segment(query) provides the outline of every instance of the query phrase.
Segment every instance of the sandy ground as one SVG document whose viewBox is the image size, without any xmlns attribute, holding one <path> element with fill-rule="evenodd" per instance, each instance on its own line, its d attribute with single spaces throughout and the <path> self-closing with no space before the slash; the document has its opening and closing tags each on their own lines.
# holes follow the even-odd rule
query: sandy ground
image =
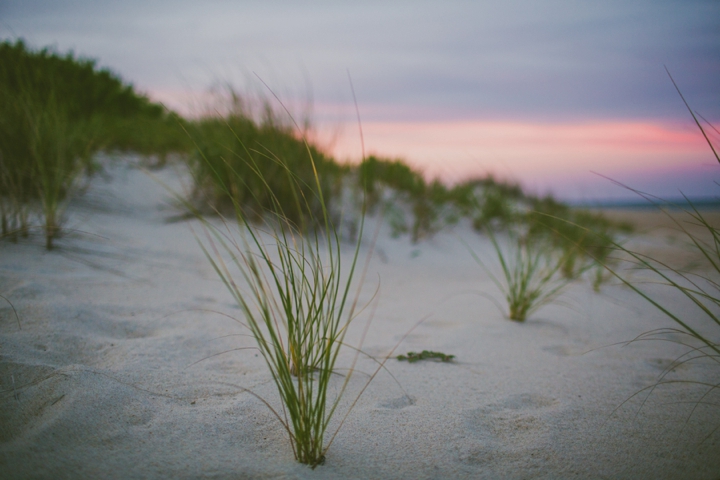
<svg viewBox="0 0 720 480">
<path fill-rule="evenodd" d="M 70 206 L 68 226 L 78 231 L 61 239 L 58 250 L 47 252 L 39 235 L 20 243 L 0 242 L 0 293 L 11 301 L 20 316 L 20 329 L 10 307 L 0 299 L 0 478 L 361 478 L 365 479 L 534 478 L 720 478 L 720 397 L 693 383 L 675 383 L 643 391 L 657 382 L 665 369 L 687 349 L 675 343 L 657 340 L 618 345 L 648 331 L 674 325 L 627 288 L 609 282 L 596 294 L 587 281 L 572 284 L 556 302 L 539 309 L 524 325 L 507 320 L 493 301 L 503 299 L 484 271 L 471 258 L 461 239 L 470 244 L 494 266 L 490 243 L 463 227 L 416 245 L 381 233 L 360 299 L 366 301 L 379 286 L 379 295 L 363 350 L 382 359 L 421 319 L 426 319 L 401 342 L 396 353 L 426 349 L 456 355 L 456 363 L 387 361 L 389 373 L 379 372 L 351 412 L 328 452 L 325 464 L 313 470 L 295 462 L 282 427 L 263 403 L 243 390 L 248 388 L 278 408 L 277 394 L 261 359 L 251 350 L 233 350 L 253 343 L 231 317 L 242 317 L 204 257 L 191 230 L 200 231 L 198 221 L 168 221 L 178 214 L 163 187 L 139 170 L 120 166 L 110 169 L 112 181 L 96 180 L 88 192 Z M 708 328 L 706 319 L 673 292 L 648 284 L 647 288 L 699 328 Z M 718 367 L 701 362 L 681 365 L 666 379 L 718 382 Z M 361 359 L 330 432 L 334 430 L 375 366 L 372 360 Z M 683 248 L 652 232 L 631 240 L 640 247 Z M 357 320 L 347 340 L 357 343 L 373 308 Z M 154 175 L 179 190 L 178 175 L 168 168 Z M 339 363 L 350 365 L 350 352 Z"/>
<path fill-rule="evenodd" d="M 706 227 L 694 216 L 698 214 L 711 225 L 715 226 L 720 225 L 720 211 L 714 210 L 699 210 L 695 212 L 687 208 L 683 209 L 667 209 L 663 210 L 651 208 L 639 209 L 622 209 L 606 210 L 601 212 L 609 218 L 619 222 L 627 222 L 634 226 L 636 234 L 632 246 L 639 251 L 680 270 L 706 271 L 710 266 L 698 249 L 692 246 L 687 233 L 692 235 L 707 245 L 711 245 L 713 240 Z"/>
</svg>

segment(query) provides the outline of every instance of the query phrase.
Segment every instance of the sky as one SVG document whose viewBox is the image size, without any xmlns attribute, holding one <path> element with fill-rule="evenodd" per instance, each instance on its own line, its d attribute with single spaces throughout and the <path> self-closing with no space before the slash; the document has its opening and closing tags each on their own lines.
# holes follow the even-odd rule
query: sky
<svg viewBox="0 0 720 480">
<path fill-rule="evenodd" d="M 486 174 L 517 182 L 536 194 L 551 193 L 562 199 L 587 201 L 634 196 L 607 178 L 665 197 L 718 195 L 720 168 L 666 73 L 667 66 L 692 108 L 720 130 L 720 1 L 621 0 L 586 1 L 556 0 L 455 1 L 246 1 L 126 0 L 119 2 L 96 0 L 0 0 L 0 39 L 23 39 L 33 47 L 51 46 L 58 50 L 96 59 L 155 100 L 185 114 L 197 114 L 209 103 L 210 92 L 228 84 L 249 95 L 268 95 L 265 82 L 299 118 L 309 114 L 316 128 L 315 139 L 341 159 L 356 161 L 365 153 L 404 159 L 432 176 L 451 182 Z M 353 91 L 357 100 L 363 135 L 359 134 Z M 719 143 L 720 135 L 707 126 Z"/>
</svg>

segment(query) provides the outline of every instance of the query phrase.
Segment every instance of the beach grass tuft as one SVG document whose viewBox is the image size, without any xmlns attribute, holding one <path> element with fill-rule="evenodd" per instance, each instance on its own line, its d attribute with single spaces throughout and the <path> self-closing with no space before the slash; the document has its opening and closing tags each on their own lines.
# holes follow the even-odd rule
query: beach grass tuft
<svg viewBox="0 0 720 480">
<path fill-rule="evenodd" d="M 657 388 L 667 385 L 678 384 L 693 385 L 702 389 L 693 411 L 701 404 L 717 406 L 710 397 L 720 391 L 720 381 L 716 378 L 711 381 L 669 378 L 669 374 L 678 367 L 707 362 L 716 368 L 712 371 L 720 372 L 720 328 L 720 285 L 717 280 L 720 275 L 720 229 L 710 223 L 702 213 L 688 200 L 688 206 L 682 214 L 687 218 L 682 220 L 657 204 L 658 200 L 637 192 L 656 205 L 671 219 L 696 251 L 707 261 L 705 266 L 710 270 L 694 272 L 673 266 L 665 262 L 617 244 L 617 250 L 627 256 L 632 268 L 643 270 L 652 274 L 656 278 L 650 283 L 666 287 L 681 294 L 706 321 L 691 322 L 687 306 L 679 310 L 676 304 L 669 304 L 661 295 L 655 294 L 623 275 L 614 267 L 606 265 L 607 271 L 676 324 L 678 328 L 663 328 L 644 333 L 628 343 L 650 340 L 672 342 L 687 349 L 662 374 L 657 382 L 635 393 L 631 398 L 644 392 L 651 393 Z M 705 230 L 705 235 L 696 233 L 686 226 L 690 223 Z"/>
<path fill-rule="evenodd" d="M 187 126 L 188 132 L 196 146 L 196 154 L 189 159 L 195 182 L 195 197 L 219 212 L 231 212 L 238 206 L 249 220 L 258 221 L 268 212 L 282 206 L 282 216 L 299 228 L 308 228 L 325 214 L 337 221 L 335 212 L 342 209 L 336 204 L 341 195 L 342 179 L 346 169 L 304 139 L 291 122 L 283 120 L 282 112 L 276 112 L 267 99 L 260 99 L 259 114 L 254 111 L 240 95 L 230 90 L 230 105 L 223 116 L 217 115 L 204 117 Z"/>
<path fill-rule="evenodd" d="M 75 57 L 71 52 L 63 56 L 49 48 L 34 51 L 21 40 L 0 42 L 0 232 L 13 241 L 29 235 L 34 217 L 40 216 L 48 250 L 53 248 L 54 242 L 62 230 L 64 208 L 84 175 L 96 171 L 98 167 L 92 156 L 101 151 L 132 150 L 140 153 L 166 155 L 169 150 L 189 150 L 189 142 L 177 124 L 176 118 L 135 90 L 110 71 L 97 68 L 94 61 Z"/>
<path fill-rule="evenodd" d="M 198 154 L 232 206 L 239 230 L 234 236 L 223 221 L 221 228 L 205 220 L 206 236 L 201 245 L 209 261 L 245 315 L 245 324 L 252 334 L 269 370 L 280 397 L 282 410 L 271 409 L 287 430 L 295 459 L 314 468 L 323 462 L 329 443 L 325 443 L 326 431 L 352 375 L 351 367 L 333 399 L 329 398 L 336 363 L 348 328 L 356 312 L 357 299 L 353 294 L 364 223 L 361 219 L 353 253 L 348 264 L 343 260 L 341 238 L 328 204 L 323 174 L 313 148 L 302 138 L 299 144 L 285 142 L 292 154 L 289 160 L 272 150 L 277 137 L 264 146 L 264 132 L 249 126 L 243 117 L 234 117 L 226 125 L 235 145 L 221 154 L 209 153 L 209 139 L 204 139 Z M 244 132 L 236 132 L 233 127 L 243 123 Z M 297 148 L 304 145 L 304 158 L 300 158 Z M 246 189 L 241 195 L 236 189 Z"/>
<path fill-rule="evenodd" d="M 668 288 L 678 293 L 693 306 L 705 321 L 691 322 L 687 307 L 679 311 L 677 305 L 671 305 L 661 297 L 627 278 L 612 265 L 604 264 L 607 271 L 676 324 L 677 328 L 662 328 L 644 333 L 627 343 L 648 340 L 673 342 L 687 349 L 664 371 L 657 382 L 635 393 L 632 398 L 644 392 L 650 393 L 662 386 L 676 384 L 693 385 L 703 390 L 691 411 L 690 416 L 701 404 L 717 408 L 718 404 L 711 396 L 720 392 L 720 382 L 717 377 L 711 380 L 674 379 L 667 376 L 678 367 L 705 362 L 714 367 L 713 372 L 720 372 L 720 295 L 720 228 L 712 222 L 685 196 L 686 205 L 669 204 L 657 197 L 644 193 L 615 181 L 618 185 L 635 193 L 655 206 L 669 218 L 686 239 L 688 244 L 705 260 L 705 270 L 691 271 L 677 267 L 652 256 L 631 250 L 618 243 L 612 244 L 615 249 L 627 256 L 633 268 L 649 272 L 654 278 L 653 284 Z M 668 70 L 668 75 L 686 107 L 709 146 L 716 161 L 720 164 L 720 155 L 694 112 L 689 106 Z M 681 216 L 671 213 L 667 207 L 681 210 Z M 719 430 L 719 426 L 714 428 L 708 437 Z"/>
<path fill-rule="evenodd" d="M 491 229 L 487 229 L 486 233 L 492 244 L 503 274 L 503 279 L 498 278 L 470 246 L 466 245 L 472 255 L 478 263 L 487 273 L 493 282 L 504 294 L 508 310 L 507 314 L 509 319 L 523 323 L 531 313 L 556 298 L 572 279 L 559 274 L 570 253 L 558 250 L 548 243 L 536 240 L 512 230 L 507 232 L 509 247 L 503 247 Z"/>
</svg>

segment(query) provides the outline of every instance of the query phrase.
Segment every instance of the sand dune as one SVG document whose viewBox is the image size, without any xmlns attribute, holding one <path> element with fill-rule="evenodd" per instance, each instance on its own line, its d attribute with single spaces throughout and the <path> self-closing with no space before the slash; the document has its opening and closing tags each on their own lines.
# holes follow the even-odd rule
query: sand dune
<svg viewBox="0 0 720 480">
<path fill-rule="evenodd" d="M 0 242 L 0 293 L 11 301 L 20 316 L 21 330 L 9 306 L 0 300 L 0 478 L 401 478 L 717 478 L 720 474 L 720 414 L 717 394 L 702 398 L 703 389 L 686 383 L 663 386 L 646 395 L 632 395 L 655 383 L 668 365 L 686 350 L 674 343 L 651 341 L 615 346 L 644 332 L 674 325 L 627 288 L 611 283 L 595 294 L 586 281 L 571 285 L 558 301 L 541 309 L 523 324 L 508 321 L 490 298 L 503 299 L 486 274 L 475 263 L 460 239 L 464 239 L 494 266 L 489 241 L 461 227 L 416 245 L 381 232 L 360 300 L 368 301 L 379 285 L 379 295 L 363 350 L 381 359 L 421 320 L 399 346 L 397 353 L 426 349 L 456 355 L 455 363 L 387 361 L 396 382 L 387 372 L 380 372 L 354 407 L 331 447 L 324 465 L 312 470 L 295 462 L 282 426 L 263 403 L 243 390 L 247 388 L 278 407 L 277 394 L 261 359 L 251 350 L 233 350 L 254 344 L 231 317 L 241 314 L 201 252 L 192 231 L 203 232 L 198 221 L 171 221 L 179 214 L 159 180 L 180 191 L 181 175 L 171 169 L 155 172 L 156 180 L 135 168 L 116 166 L 109 169 L 111 181 L 98 180 L 68 209 L 68 227 L 78 230 L 61 239 L 57 251 L 45 252 L 40 236 L 21 243 Z M 717 365 L 683 365 L 667 378 L 719 382 Z M 376 367 L 373 361 L 361 358 L 335 425 Z M 707 321 L 683 303 L 677 293 L 647 286 L 699 326 Z M 347 340 L 357 343 L 373 308 L 356 320 Z M 639 245 L 667 245 L 666 238 L 649 233 L 634 240 Z M 353 358 L 351 351 L 339 363 L 347 366 Z"/>
</svg>

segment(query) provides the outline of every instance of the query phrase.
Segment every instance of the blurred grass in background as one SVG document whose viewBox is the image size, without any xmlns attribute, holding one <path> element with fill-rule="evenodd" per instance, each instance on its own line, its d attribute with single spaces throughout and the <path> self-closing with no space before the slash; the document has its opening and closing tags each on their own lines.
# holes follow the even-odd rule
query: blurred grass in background
<svg viewBox="0 0 720 480">
<path fill-rule="evenodd" d="M 153 159 L 161 167 L 172 153 L 185 159 L 194 178 L 193 202 L 204 211 L 229 212 L 238 206 L 249 219 L 260 220 L 278 207 L 286 218 L 304 231 L 316 224 L 322 201 L 335 222 L 344 221 L 353 231 L 365 203 L 369 213 L 383 215 L 394 236 L 408 235 L 416 243 L 451 225 L 465 221 L 479 232 L 489 228 L 499 231 L 519 227 L 529 241 L 543 242 L 568 253 L 562 274 L 571 279 L 585 271 L 591 253 L 597 258 L 606 259 L 615 236 L 628 229 L 597 214 L 575 210 L 549 197 L 541 198 L 526 194 L 519 185 L 501 182 L 490 176 L 470 179 L 451 186 L 427 178 L 402 160 L 369 156 L 357 165 L 339 163 L 330 154 L 306 140 L 307 118 L 301 129 L 288 114 L 266 98 L 253 101 L 230 89 L 222 99 L 222 112 L 187 120 L 148 99 L 110 70 L 98 68 L 95 61 L 46 49 L 32 50 L 21 40 L 0 42 L 0 222 L 3 235 L 14 240 L 30 234 L 31 228 L 43 227 L 48 249 L 61 231 L 64 207 L 81 180 L 100 167 L 94 160 L 99 152 L 134 152 Z"/>
<path fill-rule="evenodd" d="M 187 158 L 195 181 L 195 200 L 219 212 L 240 209 L 245 217 L 258 222 L 269 212 L 278 212 L 302 232 L 315 225 L 323 213 L 323 201 L 329 213 L 339 212 L 338 199 L 342 198 L 343 180 L 351 168 L 337 162 L 314 145 L 306 142 L 293 123 L 274 110 L 268 100 L 260 99 L 255 109 L 237 93 L 230 90 L 224 115 L 207 116 L 188 123 L 186 130 L 195 147 L 194 153 Z"/>
<path fill-rule="evenodd" d="M 18 235 L 27 236 L 31 227 L 31 216 L 40 215 L 48 249 L 52 248 L 54 240 L 60 232 L 63 207 L 82 175 L 94 171 L 93 156 L 100 151 L 133 151 L 145 154 L 153 153 L 163 156 L 172 151 L 189 150 L 189 141 L 177 127 L 179 119 L 135 90 L 110 71 L 96 68 L 94 60 L 77 58 L 71 53 L 61 55 L 47 48 L 37 51 L 30 50 L 22 40 L 0 42 L 0 192 L 0 224 L 2 235 L 17 239 Z"/>
</svg>

